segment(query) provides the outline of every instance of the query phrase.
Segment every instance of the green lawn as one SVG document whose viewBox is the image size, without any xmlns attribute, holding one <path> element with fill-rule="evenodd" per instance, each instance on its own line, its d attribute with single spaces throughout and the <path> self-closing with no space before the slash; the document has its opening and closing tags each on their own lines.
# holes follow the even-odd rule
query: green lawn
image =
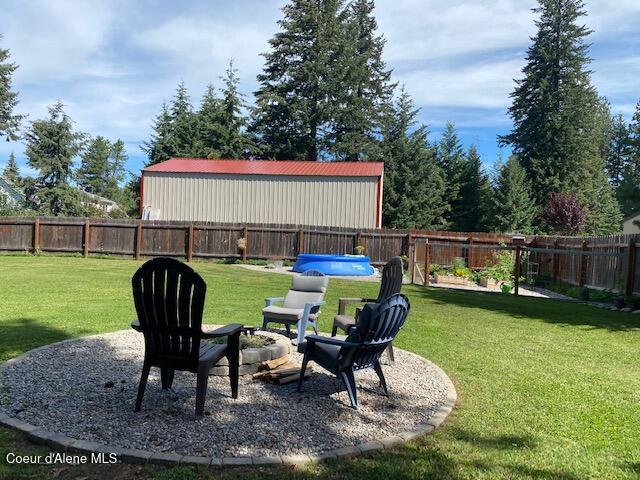
<svg viewBox="0 0 640 480">
<path fill-rule="evenodd" d="M 193 468 L 172 468 L 127 466 L 56 469 L 46 467 L 17 469 L 4 464 L 6 451 L 31 452 L 35 449 L 12 431 L 0 429 L 0 478 L 151 478 L 338 478 L 385 479 L 464 478 L 640 478 L 640 317 L 555 301 L 408 286 L 404 290 L 411 299 L 412 311 L 397 344 L 434 361 L 448 373 L 458 389 L 459 402 L 449 419 L 434 434 L 392 451 L 367 457 L 295 468 L 229 469 L 209 472 Z M 130 260 L 94 259 L 63 257 L 0 256 L 0 362 L 40 345 L 72 337 L 127 328 L 134 315 L 130 291 L 130 277 L 139 264 Z M 208 263 L 193 264 L 208 283 L 206 322 L 258 324 L 264 297 L 283 293 L 290 280 L 288 276 L 247 271 L 239 267 Z M 371 283 L 331 280 L 322 326 L 327 331 L 339 296 L 375 296 L 377 286 Z"/>
</svg>

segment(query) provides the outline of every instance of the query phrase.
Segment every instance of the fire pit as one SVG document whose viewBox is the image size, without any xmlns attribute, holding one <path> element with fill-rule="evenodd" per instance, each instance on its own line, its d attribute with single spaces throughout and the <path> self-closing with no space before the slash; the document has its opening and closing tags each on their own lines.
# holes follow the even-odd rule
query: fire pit
<svg viewBox="0 0 640 480">
<path fill-rule="evenodd" d="M 261 331 L 252 335 L 241 335 L 240 340 L 240 365 L 239 372 L 241 376 L 256 374 L 263 362 L 281 359 L 289 355 L 291 350 L 291 342 L 287 337 L 274 333 Z M 226 358 L 223 358 L 217 365 L 210 370 L 210 375 L 223 376 L 228 375 L 228 363 Z M 203 325 L 203 330 L 207 331 L 215 329 L 215 327 Z M 219 341 L 226 341 L 224 338 Z"/>
</svg>

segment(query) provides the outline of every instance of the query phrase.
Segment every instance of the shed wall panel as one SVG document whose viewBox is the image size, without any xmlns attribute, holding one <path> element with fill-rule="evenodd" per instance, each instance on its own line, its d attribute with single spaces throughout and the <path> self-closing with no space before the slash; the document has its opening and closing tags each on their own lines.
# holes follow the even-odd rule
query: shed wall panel
<svg viewBox="0 0 640 480">
<path fill-rule="evenodd" d="M 158 210 L 160 220 L 267 223 L 342 226 L 356 228 L 376 228 L 377 177 L 324 177 L 249 175 L 221 175 L 213 174 L 144 172 L 144 205 Z"/>
</svg>

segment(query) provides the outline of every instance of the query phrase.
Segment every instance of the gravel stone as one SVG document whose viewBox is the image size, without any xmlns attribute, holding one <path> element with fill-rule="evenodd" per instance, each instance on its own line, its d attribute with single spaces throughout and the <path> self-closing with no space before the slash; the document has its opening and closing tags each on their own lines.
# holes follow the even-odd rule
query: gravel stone
<svg viewBox="0 0 640 480">
<path fill-rule="evenodd" d="M 212 458 L 211 465 L 221 465 L 221 458 L 240 458 L 247 462 L 266 456 L 279 464 L 281 457 L 302 455 L 314 460 L 336 457 L 332 450 L 360 452 L 359 445 L 380 441 L 386 448 L 401 443 L 400 433 L 412 431 L 429 423 L 431 418 L 443 406 L 450 409 L 455 398 L 447 398 L 452 391 L 451 382 L 441 369 L 417 355 L 396 348 L 396 361 L 393 366 L 382 365 L 389 388 L 389 396 L 383 396 L 375 372 L 367 370 L 357 372 L 359 410 L 352 409 L 341 381 L 319 367 L 315 367 L 312 376 L 304 382 L 302 392 L 296 392 L 296 382 L 286 385 L 276 385 L 242 377 L 237 401 L 231 398 L 228 377 L 210 376 L 205 409 L 209 414 L 199 418 L 194 417 L 196 376 L 190 373 L 176 371 L 172 389 L 162 391 L 159 370 L 152 367 L 141 411 L 133 412 L 144 352 L 143 335 L 131 330 L 66 341 L 35 350 L 4 364 L 0 370 L 0 419 L 5 415 L 17 418 L 4 419 L 4 423 L 26 422 L 37 427 L 35 431 L 43 431 L 77 440 L 68 446 L 70 451 L 94 451 L 104 445 L 122 450 L 123 461 L 144 463 L 178 461 L 184 456 Z M 302 355 L 292 350 L 292 360 L 300 364 Z M 107 382 L 113 382 L 112 388 L 104 388 Z M 442 412 L 434 418 L 441 421 Z"/>
</svg>

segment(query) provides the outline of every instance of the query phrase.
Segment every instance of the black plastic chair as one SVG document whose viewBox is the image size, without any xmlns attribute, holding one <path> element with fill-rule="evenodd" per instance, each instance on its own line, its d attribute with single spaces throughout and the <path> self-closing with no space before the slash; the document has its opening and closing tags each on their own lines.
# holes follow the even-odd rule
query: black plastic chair
<svg viewBox="0 0 640 480">
<path fill-rule="evenodd" d="M 356 324 L 360 309 L 356 309 L 356 316 L 345 315 L 347 305 L 354 303 L 379 303 L 391 296 L 401 292 L 403 276 L 403 265 L 402 260 L 398 255 L 389 260 L 383 268 L 380 288 L 377 299 L 359 298 L 340 298 L 338 314 L 334 316 L 332 332 L 332 336 L 336 336 L 338 328 L 348 334 L 350 329 Z M 387 353 L 389 361 L 394 361 L 393 348 L 390 343 Z"/>
<path fill-rule="evenodd" d="M 187 371 L 197 374 L 196 416 L 203 416 L 209 370 L 226 356 L 228 360 L 232 397 L 237 399 L 239 376 L 239 338 L 243 325 L 231 324 L 209 333 L 202 332 L 202 320 L 206 289 L 205 281 L 190 266 L 171 258 L 155 258 L 142 265 L 132 278 L 133 295 L 138 318 L 132 325 L 135 330 L 143 333 L 145 341 L 145 355 L 135 408 L 136 412 L 140 410 L 149 373 L 151 367 L 160 368 L 162 389 L 171 389 L 175 370 Z M 204 340 L 227 336 L 227 344 L 214 344 Z"/>
<path fill-rule="evenodd" d="M 402 294 L 395 294 L 378 304 L 369 303 L 364 306 L 357 322 L 345 340 L 340 340 L 336 338 L 313 335 L 306 336 L 305 351 L 298 384 L 298 391 L 300 391 L 308 362 L 314 361 L 341 379 L 346 388 L 353 408 L 358 408 L 357 396 L 354 372 L 366 368 L 373 368 L 378 375 L 382 389 L 388 394 L 387 387 L 380 362 L 380 357 L 384 351 L 388 347 L 404 324 L 410 309 L 409 299 Z"/>
</svg>

